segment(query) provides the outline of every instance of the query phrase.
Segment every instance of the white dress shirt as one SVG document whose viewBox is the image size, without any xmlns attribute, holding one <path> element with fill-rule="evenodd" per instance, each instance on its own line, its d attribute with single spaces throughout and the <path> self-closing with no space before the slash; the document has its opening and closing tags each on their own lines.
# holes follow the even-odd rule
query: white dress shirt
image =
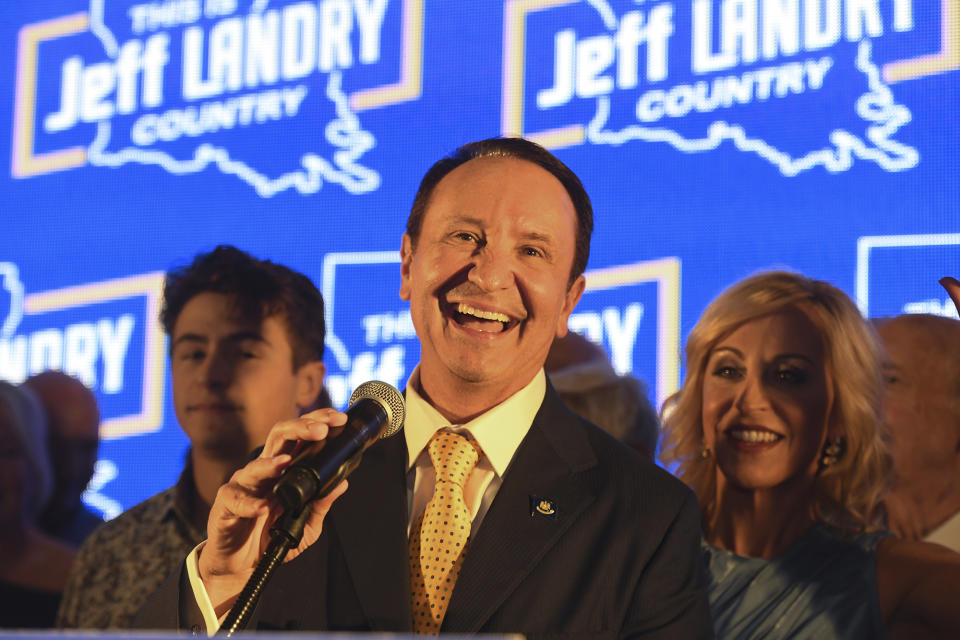
<svg viewBox="0 0 960 640">
<path fill-rule="evenodd" d="M 933 542 L 947 547 L 954 551 L 960 552 L 960 510 L 943 523 L 929 533 L 924 539 L 924 541 Z"/>
<path fill-rule="evenodd" d="M 503 402 L 471 421 L 458 425 L 449 422 L 416 391 L 419 387 L 419 367 L 411 375 L 406 388 L 406 417 L 404 429 L 409 464 L 407 480 L 408 494 L 408 536 L 411 527 L 425 510 L 426 505 L 433 493 L 435 481 L 434 469 L 426 447 L 433 434 L 441 428 L 450 427 L 455 432 L 469 434 L 483 452 L 464 487 L 464 499 L 472 517 L 472 532 L 475 533 L 501 485 L 503 477 L 517 449 L 528 431 L 545 395 L 546 381 L 544 371 L 540 371 L 529 384 Z"/>
</svg>

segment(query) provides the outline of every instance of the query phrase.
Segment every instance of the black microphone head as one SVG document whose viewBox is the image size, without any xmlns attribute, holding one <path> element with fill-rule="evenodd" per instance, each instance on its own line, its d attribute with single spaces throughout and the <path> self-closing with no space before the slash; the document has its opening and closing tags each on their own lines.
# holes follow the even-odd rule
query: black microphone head
<svg viewBox="0 0 960 640">
<path fill-rule="evenodd" d="M 387 438 L 398 432 L 404 424 L 405 414 L 405 404 L 402 394 L 391 385 L 380 381 L 368 381 L 358 386 L 354 391 L 349 400 L 350 406 L 362 399 L 370 399 L 375 401 L 383 407 L 387 414 L 389 424 L 381 434 L 380 438 Z"/>
</svg>

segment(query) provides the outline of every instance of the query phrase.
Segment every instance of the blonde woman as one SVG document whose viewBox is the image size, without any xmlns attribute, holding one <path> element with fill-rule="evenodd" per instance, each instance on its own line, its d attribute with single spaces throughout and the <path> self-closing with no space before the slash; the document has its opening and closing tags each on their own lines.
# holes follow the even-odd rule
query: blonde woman
<svg viewBox="0 0 960 640">
<path fill-rule="evenodd" d="M 705 561 L 709 574 L 710 605 L 718 638 L 812 638 L 947 637 L 960 632 L 960 556 L 936 545 L 897 540 L 878 527 L 879 503 L 888 483 L 891 466 L 880 425 L 882 385 L 878 347 L 871 329 L 845 294 L 831 285 L 788 272 L 771 272 L 753 276 L 730 287 L 711 303 L 687 339 L 686 380 L 681 390 L 666 402 L 662 460 L 695 490 L 701 508 Z"/>
</svg>

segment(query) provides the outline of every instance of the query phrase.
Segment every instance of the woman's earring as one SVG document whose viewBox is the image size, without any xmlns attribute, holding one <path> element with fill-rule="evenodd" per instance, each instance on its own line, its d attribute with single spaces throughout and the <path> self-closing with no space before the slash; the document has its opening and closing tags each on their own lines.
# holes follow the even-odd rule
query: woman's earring
<svg viewBox="0 0 960 640">
<path fill-rule="evenodd" d="M 825 442 L 820 461 L 820 468 L 824 469 L 837 463 L 843 457 L 845 450 L 845 440 L 841 437 L 833 441 L 828 438 Z"/>
<path fill-rule="evenodd" d="M 712 453 L 707 444 L 705 439 L 702 439 L 701 443 L 701 447 L 700 454 L 701 459 L 707 459 L 711 457 Z"/>
</svg>

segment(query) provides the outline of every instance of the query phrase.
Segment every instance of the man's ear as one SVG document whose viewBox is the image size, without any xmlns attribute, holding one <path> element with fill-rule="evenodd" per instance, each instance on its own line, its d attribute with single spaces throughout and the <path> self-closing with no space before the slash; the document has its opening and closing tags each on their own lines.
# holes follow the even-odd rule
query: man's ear
<svg viewBox="0 0 960 640">
<path fill-rule="evenodd" d="M 302 411 L 312 409 L 323 387 L 325 372 L 325 364 L 321 361 L 311 361 L 302 365 L 296 372 L 297 381 L 296 398 L 296 404 Z"/>
<path fill-rule="evenodd" d="M 405 301 L 409 301 L 411 296 L 410 285 L 410 274 L 413 251 L 413 243 L 409 234 L 404 233 L 402 239 L 402 244 L 400 252 L 401 258 L 401 277 L 400 298 Z"/>
<path fill-rule="evenodd" d="M 556 330 L 556 338 L 563 338 L 568 332 L 568 321 L 571 314 L 578 303 L 585 289 L 585 277 L 581 274 L 568 289 L 564 296 L 564 301 Z"/>
</svg>

